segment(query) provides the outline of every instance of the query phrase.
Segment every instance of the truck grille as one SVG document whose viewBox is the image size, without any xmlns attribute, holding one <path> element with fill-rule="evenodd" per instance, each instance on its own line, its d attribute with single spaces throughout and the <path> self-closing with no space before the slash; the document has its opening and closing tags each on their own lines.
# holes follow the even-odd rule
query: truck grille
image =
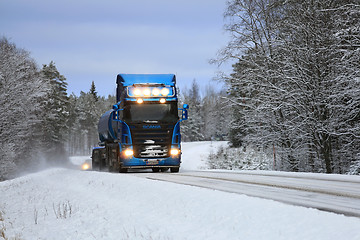
<svg viewBox="0 0 360 240">
<path fill-rule="evenodd" d="M 173 130 L 173 125 L 169 124 L 146 124 L 140 123 L 142 124 L 131 124 L 130 126 L 133 145 L 134 151 L 134 156 L 140 158 L 160 158 L 169 157 L 169 150 L 171 145 L 171 141 Z"/>
<path fill-rule="evenodd" d="M 139 146 L 138 147 L 135 156 L 135 157 L 146 158 L 160 158 L 167 157 L 169 156 L 168 151 L 168 146 L 162 145 L 141 145 Z"/>
</svg>

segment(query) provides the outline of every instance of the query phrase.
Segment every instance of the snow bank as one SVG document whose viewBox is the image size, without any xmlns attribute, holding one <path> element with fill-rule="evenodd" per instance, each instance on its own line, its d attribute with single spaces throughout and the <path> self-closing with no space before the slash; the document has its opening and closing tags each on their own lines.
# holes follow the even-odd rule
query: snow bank
<svg viewBox="0 0 360 240">
<path fill-rule="evenodd" d="M 75 165 L 81 165 L 87 161 L 91 161 L 91 156 L 73 156 L 69 157 L 70 162 Z"/>
<path fill-rule="evenodd" d="M 208 157 L 210 153 L 217 152 L 217 149 L 221 146 L 226 147 L 228 143 L 227 141 L 212 141 L 214 142 L 207 141 L 204 141 L 200 142 L 183 142 L 182 145 L 182 158 L 181 169 L 182 171 L 191 170 L 195 170 L 206 169 L 207 167 L 207 163 Z"/>
</svg>

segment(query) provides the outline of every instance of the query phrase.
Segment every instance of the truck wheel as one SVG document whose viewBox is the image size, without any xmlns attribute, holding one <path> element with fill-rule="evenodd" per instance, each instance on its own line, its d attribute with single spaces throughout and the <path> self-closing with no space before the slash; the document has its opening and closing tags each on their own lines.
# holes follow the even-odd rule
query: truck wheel
<svg viewBox="0 0 360 240">
<path fill-rule="evenodd" d="M 122 173 L 127 173 L 128 169 L 126 168 L 124 168 L 120 167 L 119 172 Z"/>
<path fill-rule="evenodd" d="M 100 159 L 99 166 L 98 164 L 99 168 L 98 167 L 99 171 L 103 171 L 105 168 L 105 160 L 104 159 Z"/>
<path fill-rule="evenodd" d="M 109 166 L 109 172 L 120 172 L 120 167 L 118 163 L 113 163 L 113 166 Z"/>
<path fill-rule="evenodd" d="M 92 162 L 92 170 L 95 171 L 99 171 L 99 164 L 98 163 Z"/>
<path fill-rule="evenodd" d="M 159 172 L 160 170 L 160 168 L 152 168 L 152 171 L 155 172 Z"/>
<path fill-rule="evenodd" d="M 169 170 L 169 168 L 160 168 L 161 172 L 165 172 Z"/>
<path fill-rule="evenodd" d="M 171 169 L 170 169 L 172 173 L 178 173 L 179 171 L 179 167 L 171 167 Z"/>
<path fill-rule="evenodd" d="M 94 171 L 99 171 L 99 162 L 95 161 L 99 159 L 95 159 L 95 157 L 93 153 L 92 160 L 91 169 Z"/>
</svg>

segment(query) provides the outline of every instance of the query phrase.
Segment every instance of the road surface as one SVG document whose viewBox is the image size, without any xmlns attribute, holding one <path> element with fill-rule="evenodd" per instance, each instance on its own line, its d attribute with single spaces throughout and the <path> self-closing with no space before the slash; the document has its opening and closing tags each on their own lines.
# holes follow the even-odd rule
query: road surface
<svg viewBox="0 0 360 240">
<path fill-rule="evenodd" d="M 131 173 L 135 176 L 150 179 L 177 183 L 233 193 L 240 194 L 274 200 L 293 205 L 308 207 L 350 216 L 360 217 L 360 177 L 352 176 L 313 174 L 304 174 L 273 172 L 254 172 L 248 171 L 240 172 L 218 171 L 185 171 L 177 174 L 163 173 Z"/>
</svg>

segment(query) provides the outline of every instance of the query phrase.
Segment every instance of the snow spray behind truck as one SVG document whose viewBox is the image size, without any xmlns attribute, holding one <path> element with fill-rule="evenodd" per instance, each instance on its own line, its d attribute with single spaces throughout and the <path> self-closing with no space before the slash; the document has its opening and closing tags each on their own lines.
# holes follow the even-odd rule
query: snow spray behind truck
<svg viewBox="0 0 360 240">
<path fill-rule="evenodd" d="M 109 171 L 125 172 L 129 169 L 144 168 L 149 168 L 156 172 L 161 171 L 166 171 L 170 168 L 171 172 L 178 172 L 180 167 L 181 159 L 181 145 L 180 122 L 187 119 L 188 115 L 188 105 L 184 103 L 183 108 L 178 108 L 178 99 L 176 85 L 176 76 L 173 74 L 117 74 L 117 102 L 113 107 L 113 109 L 108 111 L 101 116 L 98 124 L 98 130 L 100 142 L 98 147 L 94 148 L 92 154 L 92 163 L 93 169 L 109 169 Z M 179 119 L 179 110 L 181 110 L 181 116 Z"/>
</svg>

